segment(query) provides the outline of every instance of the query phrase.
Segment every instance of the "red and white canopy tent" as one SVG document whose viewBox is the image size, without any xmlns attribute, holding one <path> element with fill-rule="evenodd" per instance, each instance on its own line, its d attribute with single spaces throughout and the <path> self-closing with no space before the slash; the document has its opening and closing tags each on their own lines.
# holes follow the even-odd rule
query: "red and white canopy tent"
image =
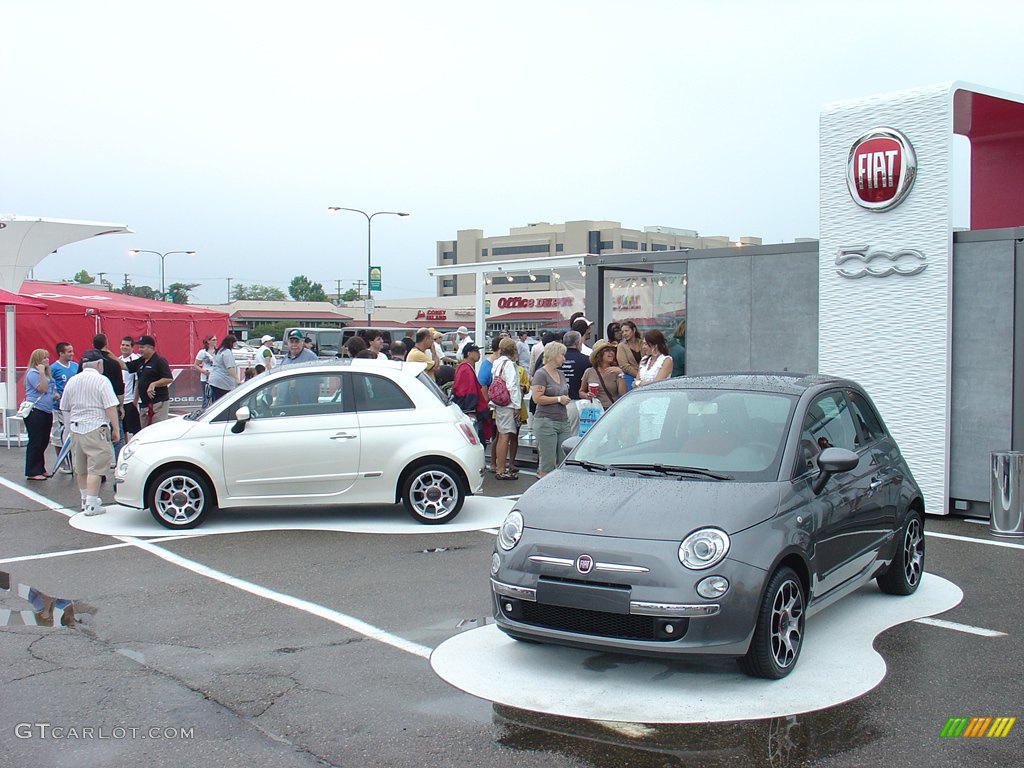
<svg viewBox="0 0 1024 768">
<path fill-rule="evenodd" d="M 103 234 L 131 233 L 127 227 L 120 224 L 52 219 L 18 216 L 0 216 L 0 289 L 17 293 L 29 272 L 47 256 L 61 246 Z M 7 300 L 5 304 L 4 367 L 4 386 L 0 393 L 0 403 L 9 410 L 17 406 L 17 392 L 14 386 L 16 365 L 15 336 L 15 307 L 23 302 Z"/>
</svg>

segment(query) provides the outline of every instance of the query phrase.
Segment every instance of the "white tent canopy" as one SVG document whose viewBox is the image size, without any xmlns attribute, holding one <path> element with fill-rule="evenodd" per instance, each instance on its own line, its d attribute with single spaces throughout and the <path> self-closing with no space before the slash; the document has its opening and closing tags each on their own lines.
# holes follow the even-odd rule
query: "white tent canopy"
<svg viewBox="0 0 1024 768">
<path fill-rule="evenodd" d="M 17 293 L 29 272 L 47 256 L 63 245 L 106 234 L 132 233 L 125 225 L 107 223 L 6 215 L 0 215 L 0 288 Z M 0 402 L 9 410 L 15 408 L 18 402 L 16 390 L 15 329 L 14 305 L 8 305 L 5 309 L 6 315 L 4 349 L 5 386 L 0 392 Z M 6 433 L 6 419 L 3 427 Z"/>
</svg>

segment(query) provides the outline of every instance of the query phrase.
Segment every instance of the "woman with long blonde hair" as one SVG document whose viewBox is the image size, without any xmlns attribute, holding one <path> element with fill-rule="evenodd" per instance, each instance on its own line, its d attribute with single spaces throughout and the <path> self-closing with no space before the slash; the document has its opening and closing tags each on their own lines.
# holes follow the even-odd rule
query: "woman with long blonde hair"
<svg viewBox="0 0 1024 768">
<path fill-rule="evenodd" d="M 53 421 L 53 413 L 56 406 L 56 386 L 51 373 L 48 350 L 39 348 L 31 353 L 24 381 L 25 399 L 33 404 L 30 412 L 23 418 L 28 438 L 25 469 L 27 479 L 37 481 L 46 480 L 45 456 Z"/>
</svg>

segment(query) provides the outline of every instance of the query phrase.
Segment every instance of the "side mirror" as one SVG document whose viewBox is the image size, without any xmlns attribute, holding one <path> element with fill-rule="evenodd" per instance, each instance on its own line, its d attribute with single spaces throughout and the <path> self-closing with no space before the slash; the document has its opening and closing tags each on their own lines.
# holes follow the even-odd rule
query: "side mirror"
<svg viewBox="0 0 1024 768">
<path fill-rule="evenodd" d="M 237 434 L 244 431 L 247 421 L 251 418 L 250 409 L 246 406 L 242 406 L 236 410 L 235 414 L 236 422 L 231 428 L 231 432 Z"/>
<path fill-rule="evenodd" d="M 819 473 L 815 478 L 812 484 L 812 489 L 815 494 L 820 494 L 831 475 L 852 470 L 859 464 L 859 456 L 854 452 L 844 448 L 830 447 L 823 450 L 817 458 Z"/>
<path fill-rule="evenodd" d="M 574 436 L 568 438 L 563 441 L 562 446 L 563 449 L 566 454 L 567 455 L 573 451 L 582 439 L 582 438 L 578 436 Z"/>
</svg>

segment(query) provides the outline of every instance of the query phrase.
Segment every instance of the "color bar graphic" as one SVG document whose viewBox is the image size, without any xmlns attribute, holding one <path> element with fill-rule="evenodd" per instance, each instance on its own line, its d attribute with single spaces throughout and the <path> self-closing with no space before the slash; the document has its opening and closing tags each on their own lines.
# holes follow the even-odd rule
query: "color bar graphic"
<svg viewBox="0 0 1024 768">
<path fill-rule="evenodd" d="M 1016 721 L 1016 717 L 950 717 L 940 733 L 940 738 L 1002 738 L 1007 736 Z"/>
</svg>

